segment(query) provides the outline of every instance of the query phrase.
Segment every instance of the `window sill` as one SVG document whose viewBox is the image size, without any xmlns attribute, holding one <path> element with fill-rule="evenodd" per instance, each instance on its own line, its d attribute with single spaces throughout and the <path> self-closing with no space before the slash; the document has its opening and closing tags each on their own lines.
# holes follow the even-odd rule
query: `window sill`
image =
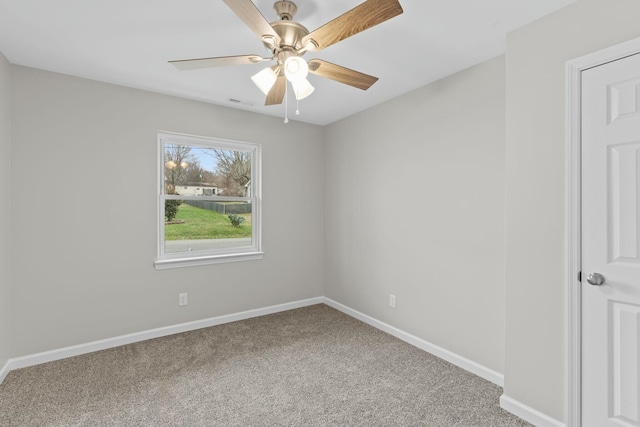
<svg viewBox="0 0 640 427">
<path fill-rule="evenodd" d="M 256 260 L 263 259 L 264 253 L 262 252 L 249 252 L 247 253 L 242 253 L 222 255 L 203 256 L 188 258 L 170 259 L 156 260 L 154 263 L 156 270 L 196 266 L 243 261 Z"/>
</svg>

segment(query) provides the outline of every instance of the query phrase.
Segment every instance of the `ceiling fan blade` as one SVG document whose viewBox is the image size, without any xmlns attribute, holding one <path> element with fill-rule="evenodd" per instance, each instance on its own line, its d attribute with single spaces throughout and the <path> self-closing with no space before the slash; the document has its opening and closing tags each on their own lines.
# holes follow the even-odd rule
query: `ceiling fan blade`
<svg viewBox="0 0 640 427">
<path fill-rule="evenodd" d="M 344 67 L 319 59 L 313 59 L 308 62 L 309 72 L 326 78 L 364 90 L 366 90 L 374 84 L 379 78 L 372 76 Z"/>
<path fill-rule="evenodd" d="M 264 17 L 251 0 L 223 0 L 238 16 L 261 40 L 265 41 L 272 38 L 277 46 L 280 42 L 280 38 L 279 36 Z"/>
<path fill-rule="evenodd" d="M 286 87 L 286 78 L 283 74 L 282 76 L 278 76 L 276 81 L 269 92 L 267 96 L 265 104 L 266 106 L 273 105 L 277 105 L 282 103 L 285 95 Z"/>
<path fill-rule="evenodd" d="M 263 62 L 272 58 L 264 58 L 258 55 L 242 55 L 240 56 L 230 56 L 220 57 L 204 58 L 180 60 L 169 61 L 170 64 L 181 70 L 189 70 L 207 68 L 236 65 L 253 64 Z"/>
<path fill-rule="evenodd" d="M 310 33 L 301 40 L 304 47 L 310 40 L 313 44 L 307 50 L 318 51 L 347 38 L 403 13 L 403 10 L 398 0 L 368 0 Z"/>
</svg>

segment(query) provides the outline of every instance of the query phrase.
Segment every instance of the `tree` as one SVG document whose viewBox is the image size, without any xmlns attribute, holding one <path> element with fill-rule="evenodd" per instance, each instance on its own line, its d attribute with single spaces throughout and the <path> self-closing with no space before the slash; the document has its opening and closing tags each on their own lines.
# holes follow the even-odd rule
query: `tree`
<svg viewBox="0 0 640 427">
<path fill-rule="evenodd" d="M 206 182 L 204 178 L 206 172 L 200 165 L 198 161 L 189 164 L 186 173 L 186 175 L 183 180 L 187 183 L 199 183 Z"/>
<path fill-rule="evenodd" d="M 191 147 L 180 145 L 165 145 L 165 194 L 177 195 L 176 186 L 186 184 L 187 171 L 191 164 L 197 165 L 197 161 L 191 152 Z M 182 200 L 165 200 L 165 217 L 168 222 L 173 221 L 178 211 L 179 206 L 182 204 Z"/>
<path fill-rule="evenodd" d="M 246 194 L 246 186 L 251 180 L 251 155 L 247 152 L 215 149 L 214 154 L 217 160 L 217 173 L 236 183 L 238 187 L 235 191 L 238 196 L 244 197 Z"/>
<path fill-rule="evenodd" d="M 176 194 L 175 189 L 177 185 L 182 185 L 186 184 L 186 177 L 189 166 L 193 164 L 197 164 L 197 159 L 191 154 L 191 147 L 182 145 L 166 145 L 165 148 L 165 194 Z"/>
</svg>

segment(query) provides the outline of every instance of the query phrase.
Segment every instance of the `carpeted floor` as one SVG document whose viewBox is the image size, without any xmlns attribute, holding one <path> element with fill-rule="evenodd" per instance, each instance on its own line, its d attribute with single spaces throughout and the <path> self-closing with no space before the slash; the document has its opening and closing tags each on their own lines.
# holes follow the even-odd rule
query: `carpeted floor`
<svg viewBox="0 0 640 427">
<path fill-rule="evenodd" d="M 0 426 L 364 426 L 526 426 L 530 425 L 499 408 L 498 400 L 503 389 L 325 305 L 304 308 L 137 343 L 14 371 L 9 374 L 0 388 Z"/>
</svg>

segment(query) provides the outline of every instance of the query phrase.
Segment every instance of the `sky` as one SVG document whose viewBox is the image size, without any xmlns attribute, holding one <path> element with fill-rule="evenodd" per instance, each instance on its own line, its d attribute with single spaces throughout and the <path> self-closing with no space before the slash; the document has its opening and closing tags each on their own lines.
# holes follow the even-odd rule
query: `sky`
<svg viewBox="0 0 640 427">
<path fill-rule="evenodd" d="M 215 172 L 217 164 L 217 160 L 213 154 L 213 148 L 192 146 L 191 152 L 199 161 L 201 168 L 207 171 Z"/>
</svg>

